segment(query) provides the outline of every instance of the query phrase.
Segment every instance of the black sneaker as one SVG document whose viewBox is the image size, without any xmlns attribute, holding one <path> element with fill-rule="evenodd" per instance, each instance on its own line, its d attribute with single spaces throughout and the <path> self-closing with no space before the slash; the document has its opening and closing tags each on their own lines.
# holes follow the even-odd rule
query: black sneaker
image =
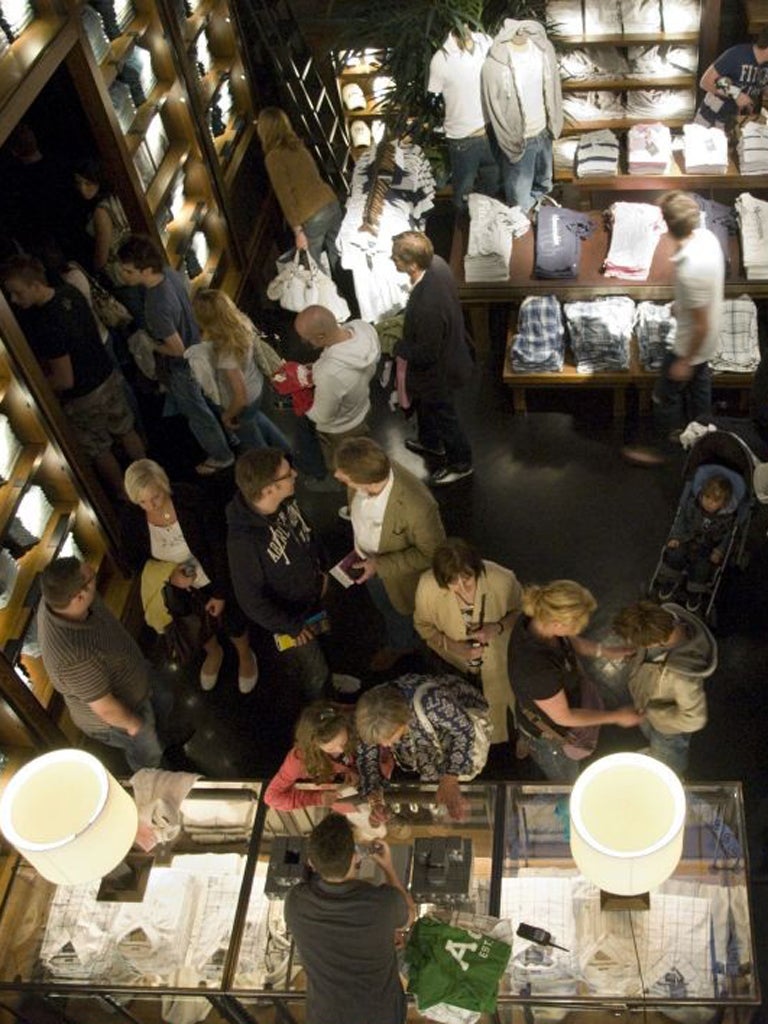
<svg viewBox="0 0 768 1024">
<path fill-rule="evenodd" d="M 685 608 L 690 612 L 696 614 L 700 613 L 702 604 L 703 595 L 699 593 L 689 593 L 687 596 Z"/>
<path fill-rule="evenodd" d="M 659 601 L 668 601 L 674 595 L 677 588 L 677 581 L 666 581 L 659 584 L 657 594 Z"/>
<path fill-rule="evenodd" d="M 449 466 L 443 467 L 435 471 L 430 477 L 428 482 L 432 486 L 442 486 L 455 482 L 472 475 L 474 471 L 472 465 L 466 465 Z"/>
<path fill-rule="evenodd" d="M 426 446 L 415 440 L 407 439 L 404 443 L 407 450 L 419 455 L 424 455 L 437 457 L 441 457 L 445 455 L 445 449 L 442 445 L 438 448 L 433 448 Z"/>
</svg>

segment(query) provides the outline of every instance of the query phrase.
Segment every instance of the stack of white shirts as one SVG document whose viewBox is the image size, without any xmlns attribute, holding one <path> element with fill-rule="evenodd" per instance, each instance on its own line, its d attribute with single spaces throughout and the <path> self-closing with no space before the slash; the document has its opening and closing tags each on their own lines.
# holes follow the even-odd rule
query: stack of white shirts
<svg viewBox="0 0 768 1024">
<path fill-rule="evenodd" d="M 696 46 L 673 44 L 654 44 L 629 47 L 627 53 L 628 62 L 630 67 L 629 77 L 674 77 L 695 74 L 698 66 L 698 52 Z"/>
<path fill-rule="evenodd" d="M 22 448 L 22 444 L 16 436 L 7 417 L 0 413 L 0 484 L 6 483 L 10 478 L 17 458 Z"/>
<path fill-rule="evenodd" d="M 686 173 L 726 174 L 728 166 L 728 149 L 727 138 L 723 130 L 715 127 L 707 128 L 698 124 L 688 124 L 683 127 L 684 145 L 684 163 Z"/>
<path fill-rule="evenodd" d="M 736 198 L 735 207 L 738 215 L 742 249 L 742 259 L 747 280 L 768 278 L 768 202 L 758 199 L 747 193 L 743 193 Z"/>
<path fill-rule="evenodd" d="M 625 110 L 620 93 L 606 90 L 591 90 L 593 91 L 567 93 L 563 97 L 563 113 L 566 122 L 573 123 L 621 119 L 625 116 Z"/>
<path fill-rule="evenodd" d="M 647 279 L 658 240 L 665 229 L 660 207 L 644 203 L 615 202 L 609 209 L 613 221 L 611 242 L 603 269 L 605 276 L 638 281 L 643 281 Z"/>
<path fill-rule="evenodd" d="M 629 34 L 640 33 L 658 33 L 662 28 L 660 0 L 592 0 L 585 4 L 584 33 L 590 35 L 601 35 L 621 33 Z"/>
<path fill-rule="evenodd" d="M 558 54 L 558 65 L 562 80 L 571 80 L 625 77 L 629 72 L 629 65 L 627 60 L 616 46 L 599 45 L 584 49 L 567 49 Z"/>
<path fill-rule="evenodd" d="M 650 89 L 646 90 L 631 90 L 627 92 L 626 111 L 627 116 L 646 118 L 688 118 L 693 116 L 696 108 L 696 94 L 694 90 L 688 89 Z"/>
<path fill-rule="evenodd" d="M 619 143 L 616 135 L 609 128 L 593 132 L 589 132 L 581 135 L 576 152 L 576 173 L 578 177 L 597 177 L 601 176 L 612 177 L 619 173 Z"/>
<path fill-rule="evenodd" d="M 558 35 L 582 35 L 584 31 L 584 24 L 581 0 L 546 0 L 546 18 L 547 24 L 552 26 L 552 31 Z"/>
<path fill-rule="evenodd" d="M 530 228 L 530 222 L 519 207 L 510 208 L 497 200 L 484 195 L 473 193 L 468 198 L 470 225 L 467 252 L 464 259 L 465 280 L 469 282 L 488 281 L 505 281 L 509 279 L 510 262 L 512 254 L 513 238 L 523 236 Z"/>
<path fill-rule="evenodd" d="M 699 0 L 661 0 L 664 29 L 667 32 L 699 32 L 700 22 L 700 7 Z"/>
<path fill-rule="evenodd" d="M 573 173 L 575 168 L 576 155 L 580 139 L 572 137 L 562 137 L 553 141 L 553 164 L 555 172 L 560 171 Z"/>
<path fill-rule="evenodd" d="M 762 122 L 750 121 L 743 125 L 740 131 L 737 146 L 739 168 L 741 175 L 768 174 L 768 123 Z"/>
<path fill-rule="evenodd" d="M 594 300 L 565 303 L 563 309 L 569 331 L 571 346 L 576 362 L 577 372 L 587 374 L 599 371 L 626 370 L 630 364 L 630 347 L 635 311 L 635 302 L 626 296 L 610 296 Z"/>
<path fill-rule="evenodd" d="M 671 134 L 667 126 L 659 123 L 632 126 L 628 133 L 628 170 L 630 174 L 662 174 L 667 170 L 672 154 Z"/>
<path fill-rule="evenodd" d="M 749 296 L 743 295 L 737 298 L 724 301 L 722 313 L 719 344 L 715 355 L 710 361 L 711 368 L 716 371 L 749 373 L 756 369 L 760 361 L 760 354 L 758 336 L 758 318 L 756 305 Z"/>
</svg>

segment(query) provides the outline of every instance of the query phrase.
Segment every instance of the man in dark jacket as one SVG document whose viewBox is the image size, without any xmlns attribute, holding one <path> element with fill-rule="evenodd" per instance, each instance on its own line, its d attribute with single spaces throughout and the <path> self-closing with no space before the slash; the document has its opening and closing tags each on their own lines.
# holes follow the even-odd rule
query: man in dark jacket
<svg viewBox="0 0 768 1024">
<path fill-rule="evenodd" d="M 416 407 L 419 429 L 418 441 L 406 441 L 406 447 L 419 454 L 444 458 L 444 464 L 431 475 L 429 483 L 434 486 L 449 484 L 473 473 L 471 446 L 461 427 L 453 402 L 453 392 L 467 382 L 472 372 L 472 356 L 467 340 L 457 287 L 446 261 L 435 255 L 431 241 L 421 232 L 407 231 L 393 237 L 392 258 L 398 270 L 408 274 L 412 288 L 405 312 L 403 336 L 394 353 L 407 361 L 406 388 Z"/>
<path fill-rule="evenodd" d="M 306 700 L 320 696 L 328 677 L 328 667 L 315 630 L 308 620 L 319 612 L 327 581 L 325 557 L 320 542 L 294 498 L 296 473 L 282 450 L 270 448 L 249 450 L 236 461 L 235 476 L 239 491 L 227 508 L 227 547 L 231 577 L 238 604 L 248 618 L 272 634 L 282 650 L 280 662 L 288 674 L 297 677 Z"/>
</svg>

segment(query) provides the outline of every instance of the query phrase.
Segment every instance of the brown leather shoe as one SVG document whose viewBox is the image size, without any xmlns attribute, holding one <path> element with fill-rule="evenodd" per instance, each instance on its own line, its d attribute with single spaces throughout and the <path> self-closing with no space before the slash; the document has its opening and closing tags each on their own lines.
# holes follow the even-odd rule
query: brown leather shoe
<svg viewBox="0 0 768 1024">
<path fill-rule="evenodd" d="M 625 446 L 622 450 L 622 455 L 624 459 L 636 466 L 647 468 L 658 466 L 667 462 L 666 456 L 656 449 L 645 447 Z"/>
</svg>

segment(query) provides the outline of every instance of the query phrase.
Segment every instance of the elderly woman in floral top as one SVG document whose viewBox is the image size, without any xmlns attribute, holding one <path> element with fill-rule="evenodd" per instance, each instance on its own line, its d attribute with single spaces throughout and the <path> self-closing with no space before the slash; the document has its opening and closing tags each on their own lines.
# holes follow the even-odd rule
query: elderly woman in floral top
<svg viewBox="0 0 768 1024">
<path fill-rule="evenodd" d="M 368 796 L 373 824 L 386 820 L 383 792 L 395 763 L 405 770 L 417 773 L 422 782 L 438 782 L 437 802 L 445 805 L 452 819 L 462 819 L 463 805 L 459 784 L 460 777 L 472 777 L 482 769 L 476 762 L 476 740 L 478 725 L 474 713 L 478 712 L 486 740 L 490 737 L 488 706 L 481 692 L 470 684 L 454 676 L 429 677 L 411 674 L 367 691 L 357 702 L 355 721 L 359 741 L 357 759 L 361 793 Z"/>
</svg>

